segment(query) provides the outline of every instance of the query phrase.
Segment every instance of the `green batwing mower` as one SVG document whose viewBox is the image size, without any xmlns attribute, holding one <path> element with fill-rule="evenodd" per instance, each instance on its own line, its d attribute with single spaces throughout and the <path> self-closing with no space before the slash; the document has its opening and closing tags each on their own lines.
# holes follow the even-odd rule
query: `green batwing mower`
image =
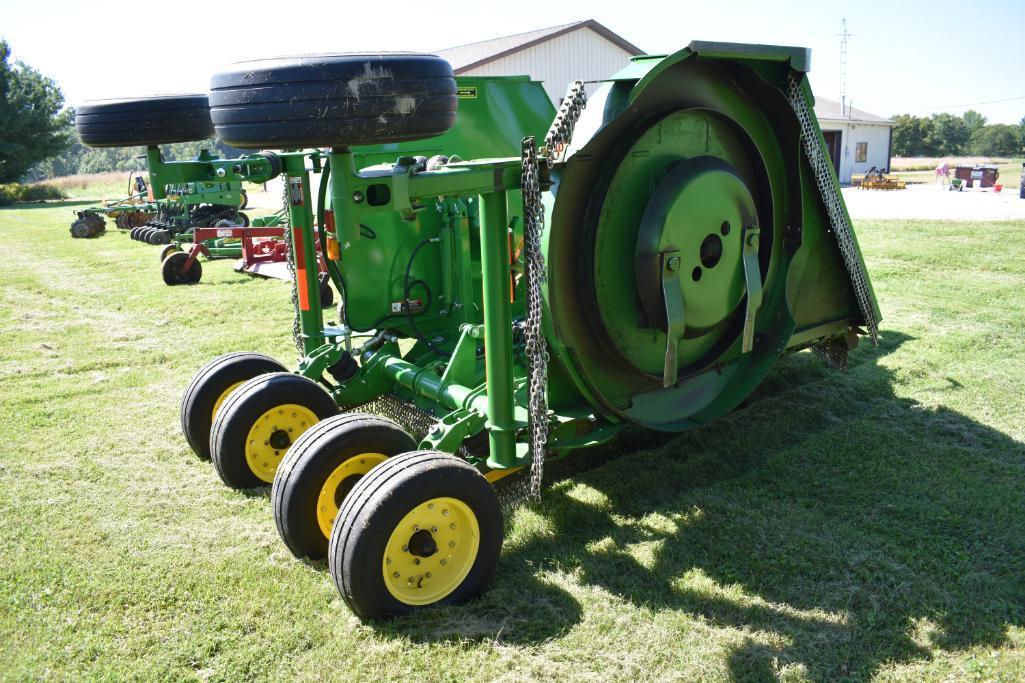
<svg viewBox="0 0 1025 683">
<path fill-rule="evenodd" d="M 294 370 L 256 353 L 228 353 L 199 370 L 182 399 L 182 425 L 189 443 L 201 457 L 210 457 L 225 484 L 240 488 L 271 484 L 274 515 L 284 543 L 298 557 L 325 558 L 344 601 L 362 618 L 388 618 L 439 603 L 458 604 L 480 593 L 496 568 L 503 537 L 502 504 L 538 496 L 545 461 L 607 440 L 628 424 L 674 433 L 699 427 L 728 412 L 751 394 L 782 355 L 809 347 L 840 367 L 860 334 L 875 340 L 880 314 L 813 110 L 806 49 L 697 42 L 672 55 L 637 57 L 586 99 L 582 83 L 573 84 L 556 113 L 539 84 L 526 79 L 456 78 L 440 57 L 412 54 L 304 56 L 242 63 L 214 76 L 209 97 L 217 137 L 236 147 L 269 150 L 253 162 L 283 174 L 296 281 L 296 343 L 300 358 Z M 325 324 L 317 299 L 315 249 L 323 250 L 341 299 L 336 322 Z M 238 172 L 245 162 L 184 162 L 194 175 Z M 314 209 L 309 179 L 317 173 L 320 201 Z"/>
</svg>

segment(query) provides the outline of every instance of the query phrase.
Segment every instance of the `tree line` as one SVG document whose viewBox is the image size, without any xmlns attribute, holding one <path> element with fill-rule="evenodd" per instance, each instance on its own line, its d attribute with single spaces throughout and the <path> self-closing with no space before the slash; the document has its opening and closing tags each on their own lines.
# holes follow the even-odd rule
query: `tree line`
<svg viewBox="0 0 1025 683">
<path fill-rule="evenodd" d="M 909 157 L 980 156 L 1013 157 L 1025 155 L 1025 116 L 1019 124 L 988 124 L 986 117 L 974 110 L 968 110 L 962 117 L 944 112 L 925 117 L 902 114 L 893 117 L 892 152 L 894 156 Z"/>
</svg>

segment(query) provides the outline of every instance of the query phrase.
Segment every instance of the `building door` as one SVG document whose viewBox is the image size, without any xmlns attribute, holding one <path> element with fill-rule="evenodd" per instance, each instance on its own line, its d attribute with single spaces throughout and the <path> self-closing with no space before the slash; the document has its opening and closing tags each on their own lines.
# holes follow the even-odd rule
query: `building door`
<svg viewBox="0 0 1025 683">
<path fill-rule="evenodd" d="M 825 142 L 836 171 L 839 176 L 840 169 L 840 159 L 841 141 L 842 131 L 823 131 Z"/>
</svg>

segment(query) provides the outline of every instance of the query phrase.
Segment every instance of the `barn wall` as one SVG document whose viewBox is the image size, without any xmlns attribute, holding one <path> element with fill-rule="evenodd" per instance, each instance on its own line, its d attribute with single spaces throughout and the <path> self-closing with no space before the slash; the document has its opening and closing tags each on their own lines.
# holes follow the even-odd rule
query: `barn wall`
<svg viewBox="0 0 1025 683">
<path fill-rule="evenodd" d="M 820 120 L 822 131 L 841 131 L 841 152 L 839 178 L 841 183 L 849 184 L 853 174 L 863 174 L 873 167 L 888 171 L 890 166 L 889 147 L 891 126 L 887 124 L 829 120 Z M 857 145 L 860 141 L 868 144 L 866 162 L 855 162 Z"/>
<path fill-rule="evenodd" d="M 556 105 L 561 101 L 570 82 L 578 79 L 588 81 L 605 79 L 621 69 L 629 62 L 630 54 L 588 28 L 582 28 L 541 43 L 532 47 L 462 73 L 469 75 L 491 76 L 528 75 L 534 79 L 542 81 L 549 96 Z M 597 84 L 589 84 L 587 88 L 588 94 L 593 94 Z"/>
</svg>

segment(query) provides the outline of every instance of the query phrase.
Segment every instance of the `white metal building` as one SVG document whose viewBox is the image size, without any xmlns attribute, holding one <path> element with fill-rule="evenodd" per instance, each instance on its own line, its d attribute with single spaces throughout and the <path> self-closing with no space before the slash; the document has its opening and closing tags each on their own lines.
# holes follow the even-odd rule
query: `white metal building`
<svg viewBox="0 0 1025 683">
<path fill-rule="evenodd" d="M 552 101 L 558 104 L 573 80 L 598 81 L 608 78 L 628 64 L 630 57 L 645 53 L 641 49 L 594 20 L 584 20 L 567 24 L 436 51 L 451 64 L 456 75 L 498 76 L 525 75 L 542 82 Z M 841 182 L 849 185 L 853 173 L 864 173 L 874 167 L 889 171 L 892 122 L 882 117 L 851 107 L 842 112 L 840 103 L 817 96 L 815 110 Z M 590 95 L 598 84 L 590 83 L 587 88 Z"/>
<path fill-rule="evenodd" d="M 841 183 L 850 184 L 852 174 L 862 174 L 873 168 L 889 172 L 890 165 L 893 122 L 884 118 L 856 108 L 846 107 L 842 113 L 840 103 L 821 97 L 816 97 L 815 111 Z"/>
<path fill-rule="evenodd" d="M 597 81 L 607 78 L 625 66 L 631 56 L 645 54 L 642 50 L 594 20 L 585 20 L 573 23 L 436 51 L 451 64 L 456 75 L 500 76 L 525 75 L 542 82 L 553 102 L 558 103 L 564 95 L 569 84 L 574 80 Z M 589 85 L 587 89 L 589 94 L 595 89 L 596 85 Z"/>
</svg>

